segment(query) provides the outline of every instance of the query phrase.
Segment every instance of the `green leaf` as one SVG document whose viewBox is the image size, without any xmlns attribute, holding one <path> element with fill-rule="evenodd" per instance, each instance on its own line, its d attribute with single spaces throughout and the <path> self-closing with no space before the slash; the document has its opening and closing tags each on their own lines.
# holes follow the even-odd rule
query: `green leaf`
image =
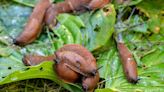
<svg viewBox="0 0 164 92">
<path fill-rule="evenodd" d="M 49 79 L 57 83 L 58 84 L 62 85 L 62 86 L 71 91 L 74 91 L 75 90 L 79 92 L 79 91 L 81 92 L 81 88 L 73 84 L 67 84 L 60 80 L 57 76 L 53 70 L 53 64 L 55 63 L 51 62 L 45 62 L 41 64 L 36 66 L 26 67 L 24 69 L 17 71 L 14 72 L 8 76 L 4 78 L 0 81 L 0 85 L 8 83 L 22 80 L 36 78 L 42 78 Z"/>
<path fill-rule="evenodd" d="M 10 74 L 11 74 L 16 71 L 19 70 L 24 69 L 22 68 L 26 68 L 25 67 L 22 62 L 19 58 L 21 58 L 23 57 L 19 55 L 21 54 L 17 52 L 12 52 L 12 55 L 11 55 L 7 57 L 1 57 L 0 60 L 0 75 L 1 73 L 0 77 L 0 81 L 5 77 L 9 75 Z"/>
<path fill-rule="evenodd" d="M 6 57 L 10 55 L 13 51 L 11 48 L 0 48 L 0 57 Z"/>
<path fill-rule="evenodd" d="M 79 17 L 80 16 L 75 16 L 68 14 L 60 14 L 57 18 L 60 24 L 58 28 L 54 29 L 54 34 L 57 35 L 58 39 L 57 37 L 54 41 L 54 45 L 56 49 L 61 48 L 59 47 L 65 44 L 69 44 L 72 43 L 81 44 L 85 45 L 90 51 L 94 51 L 102 49 L 108 49 L 108 47 L 110 43 L 109 41 L 114 31 L 114 26 L 116 14 L 114 9 L 113 5 L 109 4 L 104 8 L 99 10 L 92 13 L 87 13 L 83 14 Z M 104 10 L 108 10 L 108 12 L 106 11 Z"/>
<path fill-rule="evenodd" d="M 74 39 L 74 43 L 78 44 L 82 44 L 82 35 L 80 31 L 80 27 L 84 26 L 80 19 L 77 17 L 71 15 L 65 14 L 60 14 L 57 18 L 59 22 L 63 25 L 69 30 L 72 35 Z M 75 20 L 77 21 L 74 21 Z M 77 23 L 79 24 L 76 24 Z"/>
<path fill-rule="evenodd" d="M 152 32 L 154 32 L 154 33 L 158 33 L 163 31 L 164 32 L 164 30 L 162 29 L 162 25 L 164 22 L 162 22 L 162 18 L 160 18 L 159 16 L 153 16 L 148 21 L 149 28 Z M 163 28 L 164 28 L 164 27 Z"/>
<path fill-rule="evenodd" d="M 164 86 L 163 84 L 164 82 L 163 77 L 164 79 L 163 73 L 164 75 L 164 63 L 163 59 L 164 55 L 163 50 L 158 50 L 153 53 L 147 55 L 141 59 L 142 63 L 143 63 L 142 67 L 138 67 L 139 79 L 140 77 L 139 83 L 138 83 L 135 85 L 128 83 L 123 74 L 122 67 L 121 63 L 120 62 L 119 56 L 116 49 L 112 48 L 111 50 L 105 52 L 99 56 L 98 64 L 99 66 L 103 66 L 103 68 L 101 68 L 99 72 L 100 72 L 100 77 L 105 79 L 105 88 L 109 88 L 114 91 L 126 92 L 130 92 L 139 90 L 145 92 L 152 92 L 156 91 L 161 92 L 164 90 Z M 103 89 L 99 92 L 103 91 Z M 106 89 L 104 89 L 104 90 L 108 90 Z"/>
<path fill-rule="evenodd" d="M 161 30 L 163 34 L 164 28 L 163 23 L 164 23 L 162 19 L 163 19 L 162 12 L 164 8 L 163 4 L 163 0 L 158 0 L 156 1 L 152 0 L 154 1 L 150 0 L 143 0 L 142 2 L 137 5 L 137 8 L 142 12 L 146 14 L 150 19 L 148 20 L 149 28 L 152 32 L 157 33 L 159 33 Z"/>
<path fill-rule="evenodd" d="M 141 2 L 142 1 L 144 0 L 114 0 L 113 2 L 115 6 L 116 9 L 118 9 L 122 7 L 132 6 L 137 4 Z"/>
<path fill-rule="evenodd" d="M 23 48 L 19 48 L 14 46 L 11 46 L 11 42 L 4 37 L 9 35 L 15 38 L 22 30 L 23 32 L 23 27 L 27 20 L 30 14 L 32 9 L 28 7 L 17 4 L 8 1 L 6 2 L 0 3 L 0 52 L 0 85 L 8 83 L 27 79 L 36 78 L 42 78 L 49 79 L 59 84 L 65 88 L 70 91 L 81 92 L 81 88 L 75 84 L 68 84 L 58 79 L 57 75 L 53 72 L 53 62 L 45 62 L 40 64 L 36 66 L 32 66 L 28 67 L 23 65 L 22 60 L 23 54 L 27 54 L 29 53 L 43 55 L 48 55 L 54 53 L 54 51 L 61 47 L 65 44 L 75 43 L 84 45 L 91 51 L 97 51 L 97 63 L 99 67 L 104 66 L 99 70 L 100 76 L 104 80 L 98 84 L 106 85 L 104 89 L 96 89 L 96 92 L 116 91 L 125 92 L 141 91 L 146 92 L 164 92 L 164 63 L 163 59 L 164 55 L 164 45 L 163 47 L 164 38 L 162 32 L 164 31 L 160 31 L 161 34 L 152 34 L 147 32 L 147 23 L 141 17 L 137 15 L 132 17 L 131 24 L 135 24 L 139 23 L 144 22 L 144 25 L 138 26 L 134 28 L 132 32 L 128 30 L 123 32 L 123 36 L 125 43 L 129 48 L 136 58 L 139 63 L 138 67 L 139 79 L 140 77 L 139 83 L 135 85 L 128 83 L 124 76 L 117 49 L 114 40 L 112 39 L 112 35 L 114 31 L 115 22 L 116 18 L 116 13 L 114 8 L 112 4 L 107 5 L 105 8 L 92 12 L 85 13 L 79 16 L 75 16 L 68 14 L 62 14 L 58 16 L 58 20 L 61 24 L 52 32 L 48 32 L 47 31 L 48 35 L 43 33 L 40 38 L 33 43 Z M 150 19 L 148 21 L 149 30 L 151 28 L 160 27 L 160 30 L 162 30 L 162 26 L 163 19 L 160 15 L 158 8 L 156 8 L 157 3 L 159 4 L 160 1 L 153 1 L 149 3 L 145 3 L 150 1 L 146 0 L 146 1 L 141 2 L 142 8 Z M 35 1 L 29 2 L 25 0 L 19 0 L 19 4 L 27 3 L 23 5 L 33 6 Z M 132 0 L 131 5 L 134 5 L 138 3 L 143 0 Z M 155 9 L 150 12 L 148 6 L 152 5 L 150 9 L 151 10 L 153 5 L 153 2 L 155 3 Z M 54 45 L 55 49 L 51 46 Z M 159 24 L 161 26 L 155 26 Z M 161 7 L 162 2 L 159 6 Z M 156 15 L 157 12 L 157 17 L 155 17 Z"/>
<path fill-rule="evenodd" d="M 5 30 L 3 23 L 0 21 L 0 33 L 4 30 Z"/>
<path fill-rule="evenodd" d="M 136 31 L 134 32 L 139 32 L 146 33 L 148 28 L 148 24 L 145 22 L 144 22 L 142 18 L 137 15 L 134 15 L 136 16 L 132 16 L 134 17 L 130 19 L 130 24 L 133 25 L 139 25 L 134 27 L 130 30 Z"/>
<path fill-rule="evenodd" d="M 62 81 L 54 78 L 57 78 L 53 76 L 56 76 L 53 71 L 52 66 L 53 63 L 42 64 L 37 66 L 31 67 L 29 68 L 31 69 L 27 70 L 29 67 L 24 66 L 24 65 L 22 62 L 23 54 L 33 53 L 41 55 L 48 55 L 54 53 L 54 50 L 51 49 L 51 46 L 49 41 L 47 37 L 48 36 L 44 37 L 44 34 L 32 44 L 22 48 L 18 48 L 17 46 L 12 46 L 12 39 L 8 36 L 12 36 L 14 39 L 22 30 L 23 32 L 23 27 L 27 20 L 31 12 L 31 8 L 30 8 L 17 4 L 7 1 L 8 2 L 4 2 L 0 3 L 0 23 L 2 24 L 0 27 L 0 28 L 4 28 L 3 29 L 0 34 L 0 59 L 0 85 L 17 81 L 29 79 L 34 78 L 44 78 L 49 79 L 60 84 L 65 88 L 70 91 L 74 91 L 81 92 L 81 88 L 78 86 L 74 84 L 68 84 L 63 82 L 59 82 Z M 39 72 L 40 67 L 44 67 L 45 71 L 43 72 Z"/>
<path fill-rule="evenodd" d="M 28 18 L 31 13 L 32 9 L 31 8 L 16 4 L 10 1 L 1 2 L 0 0 L 1 4 L 0 2 L 0 23 L 4 24 L 2 25 L 3 29 L 2 33 L 5 33 L 2 35 L 6 34 L 14 38 L 22 31 L 23 31 L 23 28 Z"/>
<path fill-rule="evenodd" d="M 81 29 L 79 28 L 84 27 L 84 23 L 83 22 L 80 18 L 81 17 L 71 15 L 69 14 L 60 14 L 57 18 L 60 24 L 59 26 L 53 29 L 54 35 L 57 36 L 53 41 L 55 50 L 56 50 L 61 47 L 65 44 L 71 44 L 75 43 L 78 44 L 82 44 L 82 38 Z"/>
<path fill-rule="evenodd" d="M 155 16 L 161 13 L 161 12 L 164 8 L 163 4 L 163 0 L 152 1 L 148 0 L 144 0 L 136 6 L 148 16 Z"/>
<path fill-rule="evenodd" d="M 33 7 L 40 1 L 38 0 L 13 0 L 13 1 L 27 6 Z"/>
<path fill-rule="evenodd" d="M 117 92 L 117 90 L 109 89 L 110 88 L 106 88 L 104 89 L 96 89 L 95 92 Z"/>
<path fill-rule="evenodd" d="M 45 47 L 46 44 L 48 44 L 46 38 L 41 36 L 35 43 L 34 43 L 25 47 L 26 48 L 19 49 L 12 52 L 7 52 L 7 49 L 5 48 L 6 49 L 3 55 L 3 56 L 6 55 L 7 57 L 3 58 L 5 57 L 0 58 L 1 60 L 2 58 L 1 62 L 0 67 L 2 67 L 2 72 L 0 84 L 4 84 L 21 80 L 29 79 L 34 78 L 44 78 L 52 80 L 60 84 L 70 91 L 73 90 L 81 91 L 81 88 L 77 87 L 77 85 L 71 86 L 66 86 L 69 84 L 66 84 L 57 79 L 55 74 L 53 75 L 52 63 L 48 63 L 48 62 L 40 64 L 40 65 L 29 67 L 24 66 L 21 60 L 23 56 L 20 54 L 25 53 L 25 54 L 30 53 L 35 53 L 43 55 L 48 55 L 52 53 L 52 49 L 49 49 L 49 46 L 46 46 L 47 48 L 43 48 Z M 55 38 L 51 39 L 54 41 L 54 46 L 57 48 L 59 48 L 65 44 L 75 43 L 80 44 L 82 44 L 82 35 L 87 35 L 88 31 L 87 33 L 88 30 L 84 24 L 86 23 L 82 21 L 81 17 L 66 14 L 62 14 L 58 16 L 58 20 L 61 24 L 58 28 L 54 30 L 54 34 L 59 38 Z M 115 20 L 115 13 L 114 9 L 112 5 L 108 5 L 107 8 L 108 9 L 111 11 L 109 14 L 105 15 L 107 13 L 102 9 L 100 10 L 95 12 L 90 19 L 92 21 L 90 25 L 91 25 L 96 28 L 92 28 L 93 29 L 97 28 L 96 27 L 95 25 L 101 26 L 100 27 L 100 31 L 99 29 L 97 30 L 101 32 L 94 33 L 96 34 L 95 39 L 97 40 L 93 40 L 97 45 L 101 44 L 100 46 L 102 47 L 106 45 L 108 40 L 109 40 L 113 32 L 114 27 L 113 27 Z M 105 37 L 101 38 L 103 39 L 98 39 L 102 37 L 100 34 L 104 34 L 108 37 L 107 41 Z M 98 21 L 97 20 L 96 16 L 98 16 L 100 15 L 104 18 L 102 18 L 99 20 Z M 11 11 L 12 10 L 11 8 L 7 6 L 7 11 Z M 10 36 L 10 33 L 13 31 L 4 26 L 11 32 L 5 32 L 8 33 Z M 18 67 L 9 67 L 11 66 L 10 64 L 17 66 L 20 66 Z M 14 56 L 15 54 L 13 53 L 21 51 L 21 53 L 17 53 L 16 56 Z M 3 24 L 9 23 L 7 21 L 3 21 Z M 3 69 L 7 69 L 8 67 L 8 70 L 3 73 L 4 70 Z M 103 43 L 99 40 L 105 40 L 105 42 Z M 19 30 L 22 30 L 22 27 L 18 27 Z M 95 23 L 93 22 L 99 22 L 98 24 L 93 24 Z M 45 42 L 41 42 L 40 40 L 43 40 L 43 38 Z M 19 23 L 21 22 L 16 22 L 20 25 L 23 25 Z M 27 20 L 27 17 L 22 18 Z M 5 14 L 5 13 L 1 15 L 2 16 L 6 15 Z M 44 69 L 44 71 L 42 71 L 40 70 Z M 11 16 L 6 16 L 9 17 L 13 17 Z M 4 12 L 7 12 L 5 11 L 1 10 Z M 52 35 L 51 33 L 48 35 Z M 93 33 L 93 30 L 89 30 L 92 31 Z M 5 19 L 3 18 L 2 18 L 3 20 Z M 83 30 L 80 29 L 83 28 Z M 19 33 L 20 32 L 16 33 L 19 34 Z M 20 13 L 19 11 L 18 14 Z M 102 32 L 107 32 L 105 33 Z M 8 63 L 6 62 L 9 61 Z M 20 76 L 19 78 L 17 77 Z M 108 24 L 109 22 L 109 26 Z M 17 56 L 18 54 L 18 58 Z M 12 60 L 12 64 L 11 62 Z"/>
<path fill-rule="evenodd" d="M 114 32 L 114 28 L 116 17 L 116 13 L 113 5 L 111 4 L 107 5 L 105 8 L 98 10 L 100 11 L 96 11 L 92 13 L 86 13 L 81 16 L 82 19 L 87 26 L 82 30 L 83 36 L 83 42 L 86 47 L 91 51 L 107 49 L 107 44 L 110 44 L 110 41 L 109 41 L 112 36 L 113 32 Z"/>
<path fill-rule="evenodd" d="M 64 41 L 64 44 L 69 44 L 74 43 L 74 39 L 70 31 L 63 25 L 60 26 L 60 27 L 54 30 L 54 33 L 60 38 Z"/>
<path fill-rule="evenodd" d="M 42 78 L 51 80 L 67 89 L 67 90 L 72 91 L 76 90 L 77 92 L 81 92 L 81 88 L 78 86 L 74 84 L 69 83 L 69 84 L 64 82 L 58 78 L 54 71 L 53 66 L 54 63 L 52 62 L 44 62 L 36 66 L 29 66 L 29 67 L 24 65 L 22 62 L 22 58 L 23 58 L 20 52 L 19 54 L 18 51 L 14 50 L 11 50 L 11 48 L 7 48 L 13 52 L 11 52 L 8 54 L 9 53 L 5 52 L 9 55 L 5 57 L 0 57 L 0 85 L 1 85 L 5 84 L 22 80 L 38 78 Z"/>
<path fill-rule="evenodd" d="M 123 32 L 123 38 L 125 42 L 126 45 L 128 46 L 132 53 L 135 53 L 134 57 L 137 57 L 138 61 L 138 70 L 139 78 L 140 78 L 139 82 L 135 85 L 128 83 L 123 74 L 122 65 L 121 65 L 117 49 L 115 45 L 112 46 L 109 51 L 99 54 L 98 63 L 98 67 L 102 66 L 104 67 L 99 70 L 100 74 L 100 77 L 106 80 L 102 81 L 105 83 L 105 89 L 98 89 L 98 91 L 102 92 L 106 90 L 109 90 L 121 92 L 131 92 L 135 91 L 148 92 L 155 92 L 153 91 L 163 92 L 164 90 L 164 79 L 163 81 L 164 75 L 164 59 L 163 61 L 164 53 L 164 49 L 163 42 L 164 37 L 162 35 L 156 34 L 149 35 L 149 33 L 144 34 L 140 33 L 133 32 L 129 30 Z"/>
</svg>

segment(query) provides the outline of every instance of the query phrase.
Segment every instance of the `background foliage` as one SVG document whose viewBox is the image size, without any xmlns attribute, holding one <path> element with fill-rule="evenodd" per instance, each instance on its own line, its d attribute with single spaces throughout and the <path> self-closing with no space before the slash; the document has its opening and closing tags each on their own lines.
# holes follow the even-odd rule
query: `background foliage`
<svg viewBox="0 0 164 92">
<path fill-rule="evenodd" d="M 45 27 L 40 37 L 33 43 L 24 47 L 19 47 L 12 44 L 12 39 L 16 37 L 22 30 L 29 16 L 32 11 L 32 7 L 39 1 L 37 0 L 14 0 L 10 1 L 4 0 L 0 0 L 0 86 L 0 91 L 11 91 L 11 90 L 28 92 L 29 91 L 43 91 L 43 86 L 45 87 L 44 91 L 51 91 L 55 90 L 60 91 L 67 90 L 77 92 L 81 92 L 81 84 L 68 84 L 58 79 L 52 68 L 53 62 L 46 62 L 36 66 L 29 66 L 31 67 L 24 66 L 21 60 L 24 54 L 37 54 L 45 56 L 52 54 L 59 48 L 65 44 L 69 44 L 74 43 L 83 45 L 91 51 L 96 57 L 98 66 L 104 66 L 99 70 L 102 81 L 99 82 L 97 87 L 96 92 L 116 91 L 125 92 L 139 91 L 144 92 L 164 92 L 164 59 L 163 61 L 164 53 L 164 20 L 163 22 L 164 7 L 162 4 L 162 0 L 153 1 L 149 0 L 133 0 L 128 2 L 124 2 L 119 4 L 115 1 L 108 5 L 104 8 L 96 11 L 91 12 L 87 12 L 79 15 L 67 14 L 62 14 L 57 17 L 60 25 L 52 31 L 50 31 Z M 116 46 L 115 39 L 115 34 L 118 33 L 113 30 L 117 30 L 123 33 L 123 38 L 125 43 L 133 54 L 136 61 L 138 65 L 139 81 L 136 85 L 128 83 L 124 76 L 118 53 Z M 117 22 L 120 10 L 122 15 L 122 22 Z M 37 78 L 42 78 L 40 79 L 34 80 Z M 46 89 L 47 86 L 50 89 Z M 7 87 L 10 85 L 12 87 Z M 42 80 L 47 79 L 49 80 Z M 27 81 L 20 81 L 25 80 Z M 17 86 L 22 85 L 19 87 Z"/>
</svg>

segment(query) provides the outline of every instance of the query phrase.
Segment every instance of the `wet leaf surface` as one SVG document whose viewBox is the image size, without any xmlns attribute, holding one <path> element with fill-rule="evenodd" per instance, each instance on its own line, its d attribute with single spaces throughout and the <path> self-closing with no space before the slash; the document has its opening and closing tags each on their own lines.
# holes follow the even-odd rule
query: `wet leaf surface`
<svg viewBox="0 0 164 92">
<path fill-rule="evenodd" d="M 133 54 L 136 61 L 138 65 L 138 71 L 140 80 L 136 85 L 128 83 L 124 76 L 118 53 L 113 35 L 115 26 L 116 16 L 115 8 L 111 3 L 104 8 L 93 12 L 84 13 L 79 16 L 68 14 L 62 14 L 58 16 L 58 20 L 60 24 L 52 31 L 48 31 L 45 27 L 40 37 L 33 43 L 24 47 L 20 47 L 12 45 L 12 38 L 14 38 L 22 31 L 25 24 L 32 10 L 31 6 L 33 6 L 38 0 L 34 0 L 31 2 L 24 0 L 12 0 L 17 2 L 8 1 L 4 0 L 0 0 L 0 64 L 0 85 L 17 81 L 36 78 L 42 78 L 51 80 L 67 89 L 67 90 L 72 91 L 80 92 L 82 91 L 79 85 L 73 84 L 68 84 L 58 79 L 52 68 L 53 62 L 49 62 L 41 63 L 40 65 L 28 67 L 23 64 L 21 60 L 24 54 L 37 54 L 45 56 L 54 53 L 54 51 L 61 47 L 65 44 L 75 43 L 83 45 L 91 51 L 92 51 L 97 59 L 97 63 L 99 67 L 103 67 L 99 70 L 100 76 L 103 79 L 99 84 L 96 92 L 104 92 L 108 91 L 111 92 L 115 91 L 126 92 L 138 91 L 149 92 L 164 92 L 164 63 L 163 59 L 164 55 L 164 50 L 163 21 L 163 17 L 159 14 L 161 14 L 162 6 L 161 0 L 157 1 L 139 0 L 134 0 L 128 5 L 133 5 L 138 4 L 137 6 L 140 12 L 144 12 L 144 14 L 148 17 L 148 21 L 144 20 L 143 16 L 137 15 L 133 15 L 130 21 L 126 20 L 121 24 L 128 28 L 123 33 L 123 38 L 126 45 Z M 131 28 L 127 27 L 125 23 L 135 25 L 139 23 L 143 23 L 144 24 Z M 154 28 L 156 29 L 154 32 Z M 103 87 L 100 86 L 103 85 Z"/>
</svg>

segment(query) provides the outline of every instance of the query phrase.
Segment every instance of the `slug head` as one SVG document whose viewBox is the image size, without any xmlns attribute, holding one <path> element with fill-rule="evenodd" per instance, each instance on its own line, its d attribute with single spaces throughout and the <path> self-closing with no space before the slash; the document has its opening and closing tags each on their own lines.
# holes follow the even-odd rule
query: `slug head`
<svg viewBox="0 0 164 92">
<path fill-rule="evenodd" d="M 94 88 L 96 87 L 98 82 L 99 82 L 99 73 L 97 72 L 95 76 L 93 76 L 87 77 L 82 79 L 82 87 L 85 92 L 93 92 Z"/>
</svg>

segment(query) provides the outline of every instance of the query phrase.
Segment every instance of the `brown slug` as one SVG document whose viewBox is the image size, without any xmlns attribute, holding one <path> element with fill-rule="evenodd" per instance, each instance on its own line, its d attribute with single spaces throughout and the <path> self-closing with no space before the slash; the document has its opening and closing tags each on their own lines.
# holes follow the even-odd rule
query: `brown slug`
<svg viewBox="0 0 164 92">
<path fill-rule="evenodd" d="M 88 6 L 91 10 L 95 10 L 99 8 L 101 8 L 108 4 L 110 1 L 111 0 L 91 0 L 91 1 Z"/>
<path fill-rule="evenodd" d="M 98 70 L 96 63 L 96 60 L 90 52 L 84 47 L 80 45 L 76 44 L 67 44 L 69 45 L 65 45 L 56 51 L 54 55 L 47 56 L 29 55 L 24 56 L 23 61 L 25 65 L 36 65 L 42 62 L 47 61 L 53 61 L 57 62 L 52 66 L 54 66 L 54 70 L 60 79 L 64 80 L 65 82 L 69 82 L 74 83 L 78 81 L 79 81 L 79 79 L 83 77 L 83 87 L 85 90 L 89 90 L 94 89 L 98 81 L 99 81 L 99 77 Z M 96 83 L 96 84 L 92 84 L 92 82 L 95 83 Z"/>
<path fill-rule="evenodd" d="M 76 44 L 68 44 L 70 45 L 65 45 L 55 52 L 55 55 L 46 56 L 30 55 L 25 55 L 23 59 L 22 59 L 25 65 L 36 65 L 44 61 L 52 61 L 54 60 L 58 62 L 56 63 L 62 62 L 60 61 L 67 63 L 67 66 L 73 70 L 83 75 L 84 76 L 90 76 L 95 75 L 97 71 L 96 60 L 93 56 L 87 49 L 80 45 Z"/>
<path fill-rule="evenodd" d="M 86 4 L 90 2 L 90 0 L 65 0 L 65 1 L 54 4 L 51 4 L 51 5 L 48 9 L 45 15 L 45 19 L 44 20 L 47 25 L 51 28 L 53 28 L 56 24 L 57 20 L 56 19 L 57 15 L 63 13 L 67 13 L 75 11 L 81 10 L 82 5 Z"/>
<path fill-rule="evenodd" d="M 58 49 L 56 53 L 64 51 L 69 51 L 74 52 L 78 54 L 83 57 L 86 61 L 96 62 L 96 60 L 90 51 L 89 51 L 84 47 L 82 45 L 76 44 L 67 44 L 62 47 L 63 48 Z M 96 64 L 95 63 L 95 65 L 96 65 Z"/>
<path fill-rule="evenodd" d="M 24 28 L 23 32 L 17 37 L 15 37 L 17 38 L 13 40 L 13 43 L 17 45 L 24 45 L 28 44 L 32 42 L 38 37 L 41 32 L 42 29 L 44 16 L 46 11 L 50 4 L 50 0 L 40 0 L 40 1 L 35 7 L 33 10 L 32 14 L 31 14 L 27 23 Z"/>
<path fill-rule="evenodd" d="M 50 0 L 40 0 L 40 1 L 35 7 L 27 23 L 24 28 L 24 31 L 17 37 L 13 41 L 14 44 L 19 45 L 21 46 L 26 45 L 32 42 L 40 35 L 42 28 L 42 27 L 44 23 L 49 26 L 50 29 L 52 29 L 56 24 L 57 23 L 56 16 L 61 13 L 66 13 L 80 11 L 85 11 L 87 7 L 88 8 L 91 10 L 95 10 L 96 9 L 101 8 L 108 3 L 109 3 L 109 0 L 66 0 L 62 2 L 60 2 L 56 4 L 51 4 Z"/>
<path fill-rule="evenodd" d="M 62 62 L 54 64 L 54 70 L 60 79 L 65 81 L 66 82 L 76 83 L 74 82 L 78 81 L 79 77 L 80 79 L 80 74 L 79 74 L 73 70 L 71 69 L 67 66 L 68 64 L 64 62 Z"/>
<path fill-rule="evenodd" d="M 94 57 L 86 48 L 81 45 L 77 44 L 69 44 L 65 45 L 61 48 L 55 52 L 57 56 L 58 53 L 60 53 L 64 51 L 68 51 L 73 52 L 79 55 L 84 58 L 85 62 L 80 62 L 80 64 L 85 65 L 86 68 L 87 66 L 87 64 L 90 64 L 88 66 L 91 68 L 85 69 L 83 70 L 86 71 L 90 71 L 91 73 L 91 75 L 95 75 L 95 74 L 97 71 L 96 59 Z"/>
<path fill-rule="evenodd" d="M 48 9 L 45 16 L 45 20 L 44 20 L 47 25 L 51 28 L 53 28 L 56 24 L 57 20 L 56 19 L 57 15 L 61 13 L 77 12 L 81 12 L 79 11 L 83 12 L 89 9 L 89 10 L 93 10 L 101 8 L 110 2 L 108 1 L 110 0 L 65 0 L 65 1 L 57 3 L 58 4 L 52 4 Z"/>
<path fill-rule="evenodd" d="M 31 66 L 39 64 L 44 61 L 52 61 L 56 58 L 55 55 L 46 56 L 32 55 L 25 55 L 22 60 L 25 65 L 30 66 Z"/>
<path fill-rule="evenodd" d="M 79 73 L 84 76 L 93 76 L 95 75 L 97 71 L 97 67 L 95 65 L 93 66 L 94 65 L 90 63 L 93 63 L 89 61 L 89 62 L 85 60 L 82 56 L 79 55 L 74 52 L 66 51 L 62 51 L 64 52 L 60 52 L 56 53 L 56 60 L 58 63 L 63 62 L 67 63 L 68 64 L 67 66 L 71 69 L 77 72 L 78 73 Z"/>
<path fill-rule="evenodd" d="M 46 24 L 47 25 L 52 29 L 56 24 L 57 22 L 56 18 L 58 14 L 67 12 L 71 12 L 72 11 L 68 3 L 64 2 L 62 2 L 55 4 L 51 4 L 49 8 L 47 10 L 45 16 L 44 21 Z"/>
<path fill-rule="evenodd" d="M 70 66 L 67 64 L 69 62 L 61 62 L 59 63 L 55 63 L 53 67 L 54 67 L 54 71 L 56 72 L 60 79 L 64 80 L 65 82 L 69 82 L 73 83 L 77 81 L 79 79 L 80 75 L 80 74 L 68 67 Z M 42 62 L 49 61 L 53 61 L 57 58 L 56 57 L 55 55 L 46 56 L 32 55 L 26 55 L 26 57 L 25 55 L 23 59 L 22 59 L 24 64 L 30 66 L 36 65 L 41 63 Z"/>
<path fill-rule="evenodd" d="M 118 42 L 117 45 L 121 60 L 123 66 L 123 70 L 128 81 L 132 83 L 137 83 L 138 79 L 137 66 L 137 65 L 134 59 L 133 60 L 133 55 L 132 54 L 125 45 L 124 43 Z"/>
</svg>

